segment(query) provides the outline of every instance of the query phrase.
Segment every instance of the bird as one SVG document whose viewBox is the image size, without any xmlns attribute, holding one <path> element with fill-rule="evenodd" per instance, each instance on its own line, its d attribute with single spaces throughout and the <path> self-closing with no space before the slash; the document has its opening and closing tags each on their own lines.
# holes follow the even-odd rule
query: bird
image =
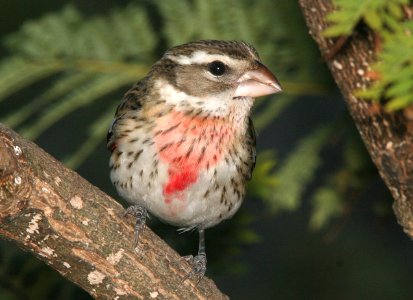
<svg viewBox="0 0 413 300">
<path fill-rule="evenodd" d="M 192 266 L 192 275 L 202 278 L 205 274 L 207 263 L 205 243 L 205 230 L 233 216 L 243 202 L 246 184 L 251 178 L 256 161 L 256 136 L 251 117 L 251 110 L 256 97 L 274 94 L 282 91 L 279 81 L 261 61 L 257 49 L 243 41 L 201 40 L 172 47 L 153 65 L 147 75 L 135 84 L 126 93 L 118 106 L 107 136 L 107 148 L 111 152 L 109 166 L 111 180 L 119 195 L 132 205 L 124 212 L 137 217 L 134 229 L 134 247 L 138 247 L 140 234 L 144 228 L 149 213 L 162 221 L 177 227 L 184 231 L 197 229 L 199 235 L 198 255 L 184 257 Z"/>
</svg>

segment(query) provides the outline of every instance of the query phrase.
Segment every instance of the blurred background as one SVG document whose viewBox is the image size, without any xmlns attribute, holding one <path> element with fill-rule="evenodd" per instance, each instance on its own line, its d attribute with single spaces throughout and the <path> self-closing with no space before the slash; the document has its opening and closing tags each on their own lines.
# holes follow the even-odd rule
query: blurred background
<svg viewBox="0 0 413 300">
<path fill-rule="evenodd" d="M 234 218 L 207 231 L 208 276 L 212 278 L 223 292 L 236 299 L 412 299 L 413 287 L 411 280 L 413 243 L 404 235 L 391 210 L 392 199 L 368 156 L 340 95 L 314 43 L 311 39 L 296 1 L 270 0 L 198 0 L 144 1 L 120 0 L 58 1 L 46 0 L 28 1 L 20 0 L 10 1 L 0 0 L 0 121 L 35 142 L 55 157 L 125 205 L 116 193 L 109 180 L 105 136 L 116 107 L 126 90 L 146 73 L 152 64 L 171 46 L 198 39 L 241 39 L 253 44 L 259 52 L 264 63 L 277 75 L 285 93 L 257 100 L 253 118 L 258 134 L 258 162 L 244 204 Z M 0 240 L 0 299 L 90 299 L 89 295 L 28 254 L 23 252 L 10 242 Z M 152 218 L 149 226 L 182 255 L 195 253 L 197 248 L 197 233 L 178 234 L 175 228 L 160 223 Z"/>
</svg>

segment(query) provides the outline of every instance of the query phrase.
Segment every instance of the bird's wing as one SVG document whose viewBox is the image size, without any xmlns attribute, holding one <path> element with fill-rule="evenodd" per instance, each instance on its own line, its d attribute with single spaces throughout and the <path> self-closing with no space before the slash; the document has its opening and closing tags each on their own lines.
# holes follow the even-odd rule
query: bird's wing
<svg viewBox="0 0 413 300">
<path fill-rule="evenodd" d="M 112 152 L 116 149 L 117 145 L 116 144 L 116 126 L 119 121 L 127 117 L 132 113 L 136 114 L 141 110 L 142 106 L 142 93 L 139 87 L 140 83 L 139 82 L 133 86 L 124 96 L 122 102 L 118 106 L 113 120 L 107 134 L 107 149 Z"/>
<path fill-rule="evenodd" d="M 248 149 L 250 149 L 250 160 L 249 171 L 247 175 L 247 180 L 249 180 L 252 178 L 252 174 L 256 164 L 256 134 L 254 126 L 252 121 L 249 117 L 248 122 L 247 139 Z"/>
</svg>

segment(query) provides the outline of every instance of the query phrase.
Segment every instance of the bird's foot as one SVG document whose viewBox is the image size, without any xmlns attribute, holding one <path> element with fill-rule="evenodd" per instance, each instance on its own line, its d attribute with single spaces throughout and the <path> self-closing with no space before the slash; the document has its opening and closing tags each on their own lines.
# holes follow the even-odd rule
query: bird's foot
<svg viewBox="0 0 413 300">
<path fill-rule="evenodd" d="M 139 252 L 138 246 L 139 242 L 139 237 L 140 235 L 143 231 L 146 223 L 146 219 L 148 215 L 147 210 L 147 209 L 141 206 L 137 205 L 135 205 L 128 207 L 125 211 L 124 216 L 128 215 L 129 214 L 135 217 L 136 218 L 136 222 L 134 228 L 134 248 L 136 252 Z"/>
<path fill-rule="evenodd" d="M 205 254 L 199 254 L 194 257 L 193 255 L 184 256 L 183 259 L 187 261 L 192 267 L 192 271 L 184 278 L 184 281 L 189 278 L 193 278 L 197 279 L 197 285 L 204 276 L 206 271 L 207 260 Z"/>
</svg>

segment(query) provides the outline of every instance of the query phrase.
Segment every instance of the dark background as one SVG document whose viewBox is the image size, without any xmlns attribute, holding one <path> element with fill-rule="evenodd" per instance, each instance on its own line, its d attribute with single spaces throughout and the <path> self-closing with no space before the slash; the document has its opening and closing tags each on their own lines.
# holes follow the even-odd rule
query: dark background
<svg viewBox="0 0 413 300">
<path fill-rule="evenodd" d="M 246 200 L 239 214 L 253 215 L 250 226 L 260 238 L 259 242 L 246 246 L 238 245 L 234 251 L 221 252 L 221 246 L 231 241 L 225 235 L 231 231 L 227 222 L 207 231 L 207 249 L 210 267 L 207 275 L 213 279 L 221 290 L 234 299 L 411 299 L 413 294 L 411 275 L 413 268 L 412 254 L 413 244 L 402 231 L 391 211 L 391 199 L 387 190 L 379 177 L 375 176 L 352 204 L 351 212 L 322 231 L 311 231 L 308 227 L 309 212 L 310 208 L 306 196 L 299 210 L 272 215 L 264 203 L 251 197 Z M 298 139 L 316 126 L 347 114 L 344 102 L 336 89 L 323 97 L 303 97 L 290 106 L 268 127 L 258 135 L 258 150 L 273 148 L 277 150 L 277 159 L 282 160 L 290 151 Z M 64 151 L 82 137 L 73 133 L 82 131 L 89 118 L 94 118 L 94 110 L 85 109 L 70 115 L 55 126 L 46 131 L 36 142 L 55 157 L 61 158 Z M 0 35 L 4 36 L 17 30 L 25 22 L 61 8 L 65 2 L 48 0 L 26 1 L 6 1 L 2 0 L 0 15 Z M 110 183 L 108 175 L 108 154 L 103 140 L 96 153 L 77 170 L 82 176 L 114 197 L 119 199 Z M 184 255 L 196 251 L 197 233 L 177 234 L 174 228 L 152 221 L 151 227 Z M 98 14 L 126 4 L 131 1 L 109 0 L 79 1 L 72 1 L 85 15 Z M 0 299 L 15 299 L 24 298 L 24 294 L 10 292 L 9 275 L 4 271 L 0 278 Z M 319 172 L 319 178 L 337 163 L 336 148 L 332 147 L 323 153 L 325 163 Z M 43 270 L 30 275 L 33 282 L 61 276 L 52 270 L 46 276 Z M 68 288 L 67 300 L 76 297 L 89 298 L 83 292 L 74 292 Z M 0 115 L 13 107 L 13 101 L 6 101 L 0 105 Z M 385 213 L 378 214 L 374 208 L 379 202 Z M 316 179 L 308 189 L 309 194 L 320 181 Z M 14 250 L 14 245 L 2 241 L 3 247 Z M 16 264 L 27 260 L 18 258 Z M 8 55 L 1 47 L 1 55 Z"/>
</svg>

